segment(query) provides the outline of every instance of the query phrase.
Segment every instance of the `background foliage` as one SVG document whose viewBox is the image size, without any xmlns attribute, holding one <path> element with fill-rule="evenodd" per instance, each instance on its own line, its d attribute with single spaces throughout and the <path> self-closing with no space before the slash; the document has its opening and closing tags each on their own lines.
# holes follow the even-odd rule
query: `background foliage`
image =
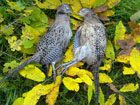
<svg viewBox="0 0 140 105">
<path fill-rule="evenodd" d="M 82 25 L 83 19 L 75 14 L 83 7 L 94 8 L 93 11 L 96 12 L 99 17 L 103 22 L 106 27 L 107 36 L 108 40 L 106 52 L 106 57 L 103 62 L 100 68 L 100 97 L 99 101 L 101 105 L 119 105 L 131 105 L 132 101 L 136 104 L 140 104 L 139 98 L 140 98 L 139 92 L 140 65 L 139 63 L 140 59 L 140 19 L 140 1 L 138 0 L 81 0 L 38 0 L 1 0 L 0 3 L 0 59 L 0 80 L 34 53 L 36 44 L 40 39 L 41 35 L 42 35 L 47 31 L 47 27 L 53 24 L 55 16 L 56 8 L 60 5 L 65 3 L 70 4 L 74 14 L 71 14 L 71 27 L 74 34 L 78 27 Z M 57 76 L 56 82 L 54 85 L 52 78 L 51 79 L 52 73 L 51 65 L 47 78 L 45 75 L 46 70 L 41 65 L 37 64 L 30 64 L 27 66 L 17 74 L 3 83 L 0 87 L 0 104 L 3 105 L 30 105 L 36 105 L 44 105 L 46 102 L 50 105 L 56 104 L 57 105 L 65 104 L 66 105 L 73 104 L 78 105 L 95 104 L 94 99 L 93 91 L 95 91 L 94 83 L 92 81 L 94 79 L 90 71 L 85 70 L 83 63 L 79 63 L 71 68 L 64 74 L 66 74 L 63 79 L 59 76 Z M 72 46 L 73 38 L 69 48 L 66 52 L 63 60 L 56 65 L 62 64 L 60 63 L 70 61 L 73 57 L 72 50 Z M 46 78 L 47 82 L 43 83 Z M 121 94 L 123 93 L 126 97 Z"/>
</svg>

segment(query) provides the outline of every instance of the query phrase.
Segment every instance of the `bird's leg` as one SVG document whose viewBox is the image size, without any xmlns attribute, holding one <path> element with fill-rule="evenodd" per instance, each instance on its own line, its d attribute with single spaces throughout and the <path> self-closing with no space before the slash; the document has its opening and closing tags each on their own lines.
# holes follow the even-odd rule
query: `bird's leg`
<svg viewBox="0 0 140 105">
<path fill-rule="evenodd" d="M 67 69 L 77 63 L 79 62 L 77 61 L 73 61 L 72 63 L 64 67 L 63 71 L 62 69 L 61 72 L 59 74 L 63 75 Z"/>
<path fill-rule="evenodd" d="M 53 75 L 54 83 L 56 79 L 56 75 L 55 66 L 56 62 L 52 62 Z"/>
<path fill-rule="evenodd" d="M 74 59 L 66 63 L 64 63 L 57 67 L 55 70 L 56 71 L 63 67 L 66 67 L 64 66 L 68 65 L 72 63 Z"/>
<path fill-rule="evenodd" d="M 96 104 L 99 105 L 98 98 L 99 100 L 99 71 L 98 66 L 96 67 L 94 67 L 93 72 L 92 72 L 94 77 L 95 89 L 95 94 L 96 100 Z"/>
</svg>

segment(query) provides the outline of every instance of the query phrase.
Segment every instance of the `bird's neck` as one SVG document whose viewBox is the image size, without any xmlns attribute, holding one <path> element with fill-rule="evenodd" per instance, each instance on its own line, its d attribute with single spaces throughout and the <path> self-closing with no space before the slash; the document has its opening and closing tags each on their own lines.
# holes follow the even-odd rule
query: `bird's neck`
<svg viewBox="0 0 140 105">
<path fill-rule="evenodd" d="M 101 22 L 97 16 L 90 14 L 89 15 L 85 17 L 84 21 L 87 25 L 87 23 L 92 24 L 101 23 Z"/>
<path fill-rule="evenodd" d="M 57 14 L 56 16 L 55 23 L 68 23 L 69 25 L 70 20 L 70 16 L 67 14 Z"/>
</svg>

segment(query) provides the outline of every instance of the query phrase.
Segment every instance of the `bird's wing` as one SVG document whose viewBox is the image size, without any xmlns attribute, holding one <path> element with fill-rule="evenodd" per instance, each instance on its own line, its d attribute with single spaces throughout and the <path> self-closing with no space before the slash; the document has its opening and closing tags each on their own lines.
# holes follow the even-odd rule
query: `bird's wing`
<svg viewBox="0 0 140 105">
<path fill-rule="evenodd" d="M 77 31 L 74 38 L 73 49 L 73 53 L 75 53 L 76 48 L 80 46 L 80 38 L 82 29 L 82 25 Z"/>
</svg>

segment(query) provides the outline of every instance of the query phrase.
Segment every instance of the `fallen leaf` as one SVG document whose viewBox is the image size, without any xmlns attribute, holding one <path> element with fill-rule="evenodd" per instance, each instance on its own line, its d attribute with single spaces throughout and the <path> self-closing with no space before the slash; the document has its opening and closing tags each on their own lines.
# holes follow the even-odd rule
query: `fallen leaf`
<svg viewBox="0 0 140 105">
<path fill-rule="evenodd" d="M 115 103 L 116 99 L 116 94 L 111 94 L 105 103 L 105 105 L 113 105 Z"/>
<path fill-rule="evenodd" d="M 63 81 L 63 83 L 67 89 L 73 91 L 77 91 L 75 92 L 79 91 L 79 84 L 76 82 L 75 81 L 73 78 L 69 77 L 64 77 L 62 81 Z"/>
<path fill-rule="evenodd" d="M 117 42 L 120 47 L 120 48 L 125 49 L 129 49 L 135 45 L 135 43 L 133 39 L 132 38 L 130 39 L 118 40 L 117 41 Z"/>
<path fill-rule="evenodd" d="M 137 83 L 135 86 L 134 83 L 128 83 L 130 84 L 125 84 L 120 90 L 120 92 L 126 92 L 135 91 L 139 88 L 139 84 Z"/>
<path fill-rule="evenodd" d="M 102 83 L 112 83 L 112 79 L 107 75 L 104 73 L 99 73 L 99 82 Z"/>
<path fill-rule="evenodd" d="M 124 65 L 123 70 L 123 74 L 126 75 L 130 75 L 135 74 L 135 71 L 131 68 L 125 67 Z"/>
<path fill-rule="evenodd" d="M 116 26 L 115 37 L 114 36 L 115 49 L 118 50 L 119 48 L 119 46 L 117 42 L 119 40 L 124 40 L 126 30 L 122 22 L 120 21 L 118 25 Z"/>
<path fill-rule="evenodd" d="M 109 8 L 108 7 L 107 5 L 101 5 L 101 6 L 94 8 L 93 9 L 94 12 L 97 13 L 105 11 Z"/>
<path fill-rule="evenodd" d="M 120 105 L 126 105 L 125 97 L 121 95 L 119 95 Z"/>
<path fill-rule="evenodd" d="M 40 69 L 35 66 L 31 64 L 28 65 L 21 70 L 20 69 L 19 74 L 26 78 L 36 81 L 40 82 L 45 80 L 46 76 L 45 75 Z"/>
<path fill-rule="evenodd" d="M 139 78 L 140 76 L 140 61 L 139 63 L 140 59 L 140 51 L 135 48 L 134 47 L 130 55 L 130 64 L 133 69 L 137 72 L 138 76 Z"/>
</svg>

